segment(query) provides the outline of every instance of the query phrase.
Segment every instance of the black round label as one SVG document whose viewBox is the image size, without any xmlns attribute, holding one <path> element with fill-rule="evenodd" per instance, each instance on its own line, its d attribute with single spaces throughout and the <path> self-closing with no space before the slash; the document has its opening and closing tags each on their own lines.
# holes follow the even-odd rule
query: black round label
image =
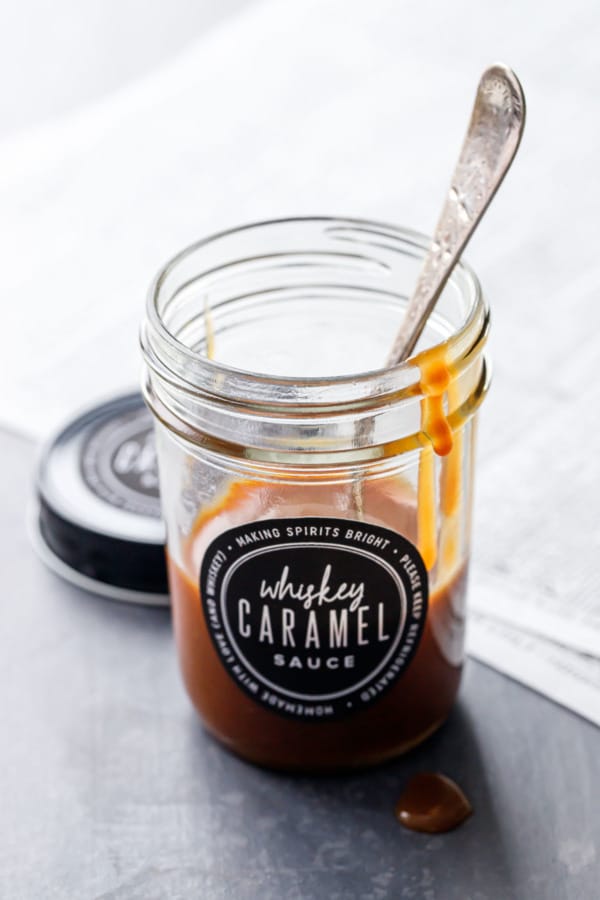
<svg viewBox="0 0 600 900">
<path fill-rule="evenodd" d="M 93 493 L 112 506 L 141 515 L 159 518 L 161 514 L 160 506 L 157 462 L 153 427 L 149 412 L 145 409 L 139 409 L 134 412 L 126 412 L 100 424 L 90 435 L 81 450 L 81 470 L 83 479 Z"/>
<path fill-rule="evenodd" d="M 417 549 L 407 539 L 389 529 L 351 520 L 327 518 L 270 519 L 233 528 L 216 538 L 205 552 L 200 573 L 200 593 L 209 632 L 225 668 L 238 685 L 259 703 L 280 714 L 305 720 L 330 719 L 353 713 L 373 703 L 398 680 L 407 667 L 419 643 L 426 617 L 428 594 L 427 572 Z"/>
</svg>

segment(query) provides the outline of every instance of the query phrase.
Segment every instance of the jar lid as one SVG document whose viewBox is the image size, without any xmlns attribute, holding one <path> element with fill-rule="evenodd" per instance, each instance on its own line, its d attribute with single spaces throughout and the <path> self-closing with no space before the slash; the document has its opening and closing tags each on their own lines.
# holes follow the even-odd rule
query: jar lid
<svg viewBox="0 0 600 900">
<path fill-rule="evenodd" d="M 83 588 L 114 599 L 157 605 L 169 604 L 165 557 L 165 528 L 161 518 L 155 445 L 152 419 L 139 392 L 122 396 L 88 410 L 63 427 L 46 445 L 42 452 L 37 475 L 37 493 L 38 507 L 34 525 L 34 543 L 44 561 L 61 576 Z"/>
</svg>

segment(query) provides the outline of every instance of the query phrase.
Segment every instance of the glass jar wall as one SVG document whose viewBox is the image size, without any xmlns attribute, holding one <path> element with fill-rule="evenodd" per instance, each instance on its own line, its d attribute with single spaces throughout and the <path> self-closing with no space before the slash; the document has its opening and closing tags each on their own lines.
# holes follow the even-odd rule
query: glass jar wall
<svg viewBox="0 0 600 900">
<path fill-rule="evenodd" d="M 464 608 L 469 554 L 476 412 L 488 386 L 484 349 L 489 316 L 475 275 L 464 265 L 456 269 L 411 360 L 390 370 L 382 370 L 428 242 L 410 231 L 374 223 L 320 218 L 264 223 L 215 236 L 188 249 L 166 266 L 151 289 L 142 337 L 146 400 L 155 415 L 163 512 L 167 524 L 169 572 L 177 643 L 186 689 L 208 728 L 232 750 L 260 764 L 291 769 L 345 768 L 379 762 L 420 742 L 444 721 L 457 694 L 463 659 Z"/>
</svg>

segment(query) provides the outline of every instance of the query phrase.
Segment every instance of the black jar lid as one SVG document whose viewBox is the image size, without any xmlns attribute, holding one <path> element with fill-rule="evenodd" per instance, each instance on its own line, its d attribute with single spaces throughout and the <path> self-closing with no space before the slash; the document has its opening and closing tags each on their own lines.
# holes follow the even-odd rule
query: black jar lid
<svg viewBox="0 0 600 900">
<path fill-rule="evenodd" d="M 43 560 L 59 575 L 88 590 L 114 599 L 156 605 L 167 605 L 169 601 L 165 557 L 165 528 L 161 518 L 156 457 L 152 419 L 139 392 L 118 397 L 81 414 L 63 428 L 47 443 L 42 452 L 37 475 L 37 514 L 34 526 L 34 542 Z"/>
</svg>

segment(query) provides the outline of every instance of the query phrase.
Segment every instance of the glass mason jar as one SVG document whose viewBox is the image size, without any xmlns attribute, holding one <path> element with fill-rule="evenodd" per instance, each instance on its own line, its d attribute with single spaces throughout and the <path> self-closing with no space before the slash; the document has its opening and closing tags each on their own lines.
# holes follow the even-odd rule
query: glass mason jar
<svg viewBox="0 0 600 900">
<path fill-rule="evenodd" d="M 477 279 L 464 264 L 457 266 L 411 359 L 390 369 L 383 368 L 428 244 L 426 237 L 397 227 L 348 219 L 306 218 L 261 223 L 219 234 L 188 248 L 167 264 L 151 287 L 141 339 L 145 363 L 144 393 L 155 418 L 163 514 L 167 525 L 169 578 L 178 651 L 186 687 L 207 728 L 231 750 L 257 763 L 285 769 L 327 770 L 374 764 L 416 745 L 441 725 L 453 705 L 461 676 L 472 501 L 476 412 L 489 384 L 483 351 L 490 318 Z"/>
</svg>

